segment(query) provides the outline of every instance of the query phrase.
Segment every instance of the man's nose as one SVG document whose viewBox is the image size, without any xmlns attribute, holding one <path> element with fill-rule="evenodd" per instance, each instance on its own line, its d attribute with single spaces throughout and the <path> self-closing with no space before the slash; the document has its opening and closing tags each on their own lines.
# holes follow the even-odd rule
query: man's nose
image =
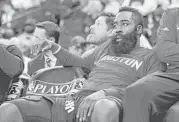
<svg viewBox="0 0 179 122">
<path fill-rule="evenodd" d="M 116 34 L 122 33 L 122 29 L 119 25 L 115 30 Z"/>
<path fill-rule="evenodd" d="M 115 30 L 116 34 L 122 34 L 122 32 L 123 32 L 121 27 L 117 27 Z"/>
<path fill-rule="evenodd" d="M 117 29 L 114 31 L 116 35 L 121 34 L 122 34 L 122 30 L 121 29 Z"/>
</svg>

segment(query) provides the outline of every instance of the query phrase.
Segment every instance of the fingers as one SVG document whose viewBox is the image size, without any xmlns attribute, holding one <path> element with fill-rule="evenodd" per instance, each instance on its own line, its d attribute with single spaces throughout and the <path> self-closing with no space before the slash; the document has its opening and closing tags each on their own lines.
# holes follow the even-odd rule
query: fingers
<svg viewBox="0 0 179 122">
<path fill-rule="evenodd" d="M 87 104 L 86 100 L 84 99 L 81 103 L 78 109 L 77 116 L 77 120 L 79 120 L 79 122 L 82 122 L 83 120 L 84 112 L 86 108 Z"/>
<path fill-rule="evenodd" d="M 45 39 L 41 46 L 42 53 L 43 52 L 50 50 L 52 47 L 52 43 L 50 41 L 46 40 Z"/>
<path fill-rule="evenodd" d="M 44 42 L 40 44 L 36 44 L 32 46 L 31 53 L 32 54 L 36 55 L 40 53 L 41 52 L 45 52 L 51 49 L 52 45 L 49 41 L 44 41 Z"/>
<path fill-rule="evenodd" d="M 91 116 L 94 109 L 95 103 L 94 101 L 90 106 L 89 109 L 87 116 L 90 117 Z"/>
<path fill-rule="evenodd" d="M 80 104 L 78 108 L 77 115 L 76 114 L 77 122 L 78 122 L 79 119 L 79 122 L 83 121 L 82 120 L 82 116 L 83 110 L 84 107 L 83 107 L 85 103 L 85 100 L 83 100 Z"/>
<path fill-rule="evenodd" d="M 41 52 L 40 45 L 36 45 L 35 48 L 35 53 L 36 55 L 39 54 L 40 50 Z"/>
<path fill-rule="evenodd" d="M 84 121 L 82 122 L 86 121 L 87 117 L 87 115 L 91 115 L 92 112 L 94 107 L 95 102 L 90 100 L 84 99 L 81 103 L 78 109 L 77 116 L 76 117 L 78 122 L 79 119 L 79 122 L 81 122 Z"/>
<path fill-rule="evenodd" d="M 36 55 L 40 53 L 38 52 L 41 52 L 40 44 L 39 44 L 35 46 L 35 53 Z"/>
<path fill-rule="evenodd" d="M 84 110 L 83 113 L 82 120 L 85 121 L 86 121 L 88 112 L 89 112 L 90 106 L 94 103 L 91 103 L 87 104 L 87 105 Z"/>
<path fill-rule="evenodd" d="M 33 55 L 37 55 L 39 53 L 39 49 L 40 45 L 33 45 L 31 48 L 31 54 Z"/>
<path fill-rule="evenodd" d="M 43 49 L 42 47 L 42 52 L 43 52 L 47 51 L 51 49 L 51 45 L 46 45 Z"/>
<path fill-rule="evenodd" d="M 35 44 L 31 47 L 30 53 L 34 55 L 38 55 L 40 52 L 44 52 L 49 50 L 52 48 L 52 44 L 51 41 L 47 40 L 48 39 L 44 39 L 40 42 Z"/>
</svg>

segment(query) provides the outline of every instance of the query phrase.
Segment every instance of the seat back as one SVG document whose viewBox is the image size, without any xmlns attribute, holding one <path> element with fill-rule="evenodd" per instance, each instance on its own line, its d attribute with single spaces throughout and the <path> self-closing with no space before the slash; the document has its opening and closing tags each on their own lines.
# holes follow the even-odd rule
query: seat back
<svg viewBox="0 0 179 122">
<path fill-rule="evenodd" d="M 32 75 L 32 79 L 30 80 L 39 80 L 44 82 L 53 83 L 63 83 L 71 81 L 75 79 L 76 78 L 80 77 L 78 71 L 77 73 L 77 69 L 74 67 L 67 67 L 58 66 L 54 67 L 41 69 L 36 72 Z"/>
<path fill-rule="evenodd" d="M 39 70 L 34 74 L 33 73 L 31 80 L 30 78 L 29 84 L 26 90 L 26 94 L 34 95 L 53 96 L 64 96 L 69 92 L 80 88 L 83 86 L 84 78 L 80 77 L 84 75 L 79 74 L 82 72 L 76 67 L 65 67 L 57 66 L 59 67 L 47 68 Z"/>
</svg>

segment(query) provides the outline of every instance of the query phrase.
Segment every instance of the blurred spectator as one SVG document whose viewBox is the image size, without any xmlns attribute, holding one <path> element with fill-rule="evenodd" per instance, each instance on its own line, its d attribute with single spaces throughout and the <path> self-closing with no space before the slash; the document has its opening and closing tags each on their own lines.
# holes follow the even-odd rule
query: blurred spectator
<svg viewBox="0 0 179 122">
<path fill-rule="evenodd" d="M 2 36 L 3 36 L 4 39 L 10 39 L 15 36 L 15 33 L 13 29 L 9 28 L 7 29 L 5 29 L 5 30 Z"/>
<path fill-rule="evenodd" d="M 179 0 L 171 0 L 171 6 L 170 4 L 169 8 L 179 7 Z"/>
<path fill-rule="evenodd" d="M 157 5 L 161 5 L 163 9 L 166 9 L 169 5 L 170 4 L 169 0 L 124 0 L 124 3 L 123 1 L 122 6 L 129 6 L 133 7 L 137 9 L 141 12 L 143 16 L 145 16 L 155 11 L 155 9 L 159 6 Z"/>
<path fill-rule="evenodd" d="M 71 0 L 74 1 L 79 1 L 81 6 L 83 6 L 83 7 L 87 5 L 90 0 Z"/>
<path fill-rule="evenodd" d="M 30 18 L 26 20 L 25 23 L 24 31 L 27 33 L 31 33 L 30 34 L 34 32 L 35 28 L 35 24 L 37 23 L 35 19 L 31 18 Z"/>
<path fill-rule="evenodd" d="M 124 0 L 123 4 L 121 5 L 124 6 L 130 6 L 135 8 L 139 10 L 142 14 L 144 16 L 154 11 L 157 7 L 157 0 Z"/>
<path fill-rule="evenodd" d="M 9 42 L 10 43 L 16 45 L 21 51 L 24 57 L 25 55 L 26 57 L 26 53 L 28 49 L 29 45 L 27 42 L 28 41 L 21 40 L 17 37 L 14 37 L 10 39 Z"/>
<path fill-rule="evenodd" d="M 82 10 L 84 13 L 88 13 L 86 14 L 92 17 L 92 19 L 96 19 L 98 15 L 102 12 L 103 8 L 103 6 L 101 2 L 102 1 L 98 1 L 90 0 L 88 4 L 87 3 L 87 7 L 86 5 Z"/>
<path fill-rule="evenodd" d="M 14 8 L 19 10 L 23 10 L 28 9 L 34 7 L 40 6 L 41 2 L 47 1 L 45 0 L 24 0 L 26 1 L 22 0 L 11 0 L 11 3 Z"/>
<path fill-rule="evenodd" d="M 15 11 L 12 7 L 11 5 L 7 4 L 5 4 L 2 9 L 2 24 L 11 22 L 12 18 L 15 13 Z"/>
<path fill-rule="evenodd" d="M 70 52 L 76 55 L 80 56 L 87 50 L 85 49 L 86 47 L 85 41 L 86 42 L 84 38 L 81 36 L 76 36 L 72 38 L 71 43 L 71 44 L 68 49 L 69 51 Z"/>
<path fill-rule="evenodd" d="M 76 6 L 75 8 L 71 8 L 72 14 L 67 18 L 62 18 L 62 20 L 60 20 L 60 27 L 62 28 L 61 33 L 60 39 L 61 41 L 61 45 L 66 48 L 68 48 L 69 47 L 71 42 L 70 41 L 73 37 L 77 35 L 85 37 L 86 35 L 84 30 L 85 26 L 85 21 L 84 23 L 86 16 L 87 18 L 87 15 L 81 11 L 81 6 Z"/>
<path fill-rule="evenodd" d="M 152 32 L 148 33 L 149 37 L 148 39 L 149 39 L 152 46 L 155 46 L 157 39 L 157 30 L 159 26 L 159 22 L 161 18 L 164 11 L 165 10 L 167 9 L 170 3 L 170 1 L 168 0 L 157 0 L 157 7 L 152 13 L 148 15 L 148 25 L 147 27 L 149 31 L 150 31 Z"/>
<path fill-rule="evenodd" d="M 106 13 L 110 13 L 114 15 L 116 15 L 118 13 L 119 9 L 121 6 L 119 1 L 115 0 L 107 0 L 107 2 L 104 8 L 103 12 Z"/>
<path fill-rule="evenodd" d="M 94 21 L 91 17 L 91 16 L 86 15 L 84 19 L 84 30 L 85 34 L 88 34 L 90 31 L 90 26 L 94 24 Z"/>
<path fill-rule="evenodd" d="M 33 33 L 35 29 L 36 20 L 32 18 L 29 18 L 25 21 L 24 32 L 22 33 L 17 37 L 19 41 L 18 45 L 19 45 L 22 52 L 23 52 L 24 56 L 31 58 L 34 56 L 30 55 L 30 50 L 31 46 L 35 43 L 33 39 Z"/>
<path fill-rule="evenodd" d="M 171 3 L 172 0 L 157 0 L 158 6 L 161 6 L 162 9 L 165 10 L 168 8 Z"/>
</svg>

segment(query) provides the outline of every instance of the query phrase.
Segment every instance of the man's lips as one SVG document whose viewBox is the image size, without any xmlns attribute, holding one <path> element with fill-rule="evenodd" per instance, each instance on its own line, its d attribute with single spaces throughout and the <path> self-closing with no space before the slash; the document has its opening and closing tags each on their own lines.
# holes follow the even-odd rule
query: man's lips
<svg viewBox="0 0 179 122">
<path fill-rule="evenodd" d="M 120 42 L 122 40 L 122 36 L 120 35 L 115 35 L 111 36 L 112 40 L 116 42 Z"/>
</svg>

